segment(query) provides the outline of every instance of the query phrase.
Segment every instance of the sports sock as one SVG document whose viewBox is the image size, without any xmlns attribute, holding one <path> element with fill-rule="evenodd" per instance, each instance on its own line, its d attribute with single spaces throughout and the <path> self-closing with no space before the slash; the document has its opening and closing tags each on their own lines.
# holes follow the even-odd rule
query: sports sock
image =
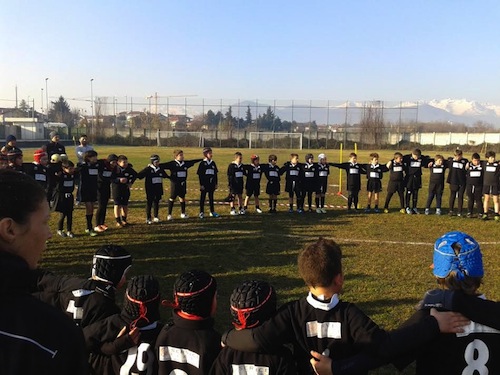
<svg viewBox="0 0 500 375">
<path fill-rule="evenodd" d="M 91 213 L 90 215 L 86 215 L 87 228 L 88 230 L 92 230 L 92 219 L 93 215 Z"/>
<path fill-rule="evenodd" d="M 181 213 L 185 213 L 186 206 L 186 202 L 184 201 L 182 202 L 180 202 L 181 209 Z"/>
</svg>

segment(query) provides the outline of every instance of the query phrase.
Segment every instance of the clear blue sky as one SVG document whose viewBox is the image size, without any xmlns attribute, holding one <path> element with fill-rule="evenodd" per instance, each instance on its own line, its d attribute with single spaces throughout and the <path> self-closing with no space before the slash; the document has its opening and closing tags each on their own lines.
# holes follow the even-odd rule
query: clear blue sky
<svg viewBox="0 0 500 375">
<path fill-rule="evenodd" d="M 20 98 L 34 97 L 38 106 L 47 76 L 50 97 L 90 97 L 90 78 L 94 78 L 94 96 L 129 96 L 144 97 L 157 91 L 161 95 L 194 94 L 205 98 L 374 100 L 424 100 L 448 98 L 462 98 L 500 104 L 500 2 L 496 0 L 346 1 L 260 1 L 165 1 L 94 0 L 80 1 L 1 1 L 2 8 L 0 63 L 0 106 L 6 105 L 5 99 L 14 99 L 16 84 Z"/>
</svg>

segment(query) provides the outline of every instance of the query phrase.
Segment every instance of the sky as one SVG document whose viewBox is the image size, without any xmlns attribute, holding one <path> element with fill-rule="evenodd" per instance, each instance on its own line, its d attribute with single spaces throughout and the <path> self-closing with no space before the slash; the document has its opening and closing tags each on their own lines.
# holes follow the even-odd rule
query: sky
<svg viewBox="0 0 500 375">
<path fill-rule="evenodd" d="M 2 18 L 0 25 L 0 107 L 14 104 L 16 85 L 19 99 L 35 100 L 35 108 L 39 107 L 47 92 L 51 101 L 62 95 L 83 107 L 93 91 L 93 96 L 107 96 L 144 98 L 155 93 L 162 97 L 192 95 L 201 98 L 332 100 L 379 100 L 408 101 L 453 98 L 500 104 L 500 2 L 496 0 L 473 1 L 455 0 L 391 1 L 387 0 L 333 1 L 256 0 L 250 1 L 89 0 L 85 1 L 1 0 Z"/>
</svg>

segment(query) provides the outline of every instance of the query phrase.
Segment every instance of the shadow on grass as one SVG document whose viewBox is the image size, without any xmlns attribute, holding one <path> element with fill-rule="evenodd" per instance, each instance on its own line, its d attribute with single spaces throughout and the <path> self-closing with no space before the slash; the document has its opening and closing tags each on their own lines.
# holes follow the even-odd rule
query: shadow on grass
<svg viewBox="0 0 500 375">
<path fill-rule="evenodd" d="M 416 306 L 420 299 L 418 298 L 391 298 L 389 299 L 380 299 L 372 301 L 358 302 L 357 305 L 369 316 L 377 314 L 382 314 L 389 311 L 392 306 L 403 304 L 412 305 Z"/>
</svg>

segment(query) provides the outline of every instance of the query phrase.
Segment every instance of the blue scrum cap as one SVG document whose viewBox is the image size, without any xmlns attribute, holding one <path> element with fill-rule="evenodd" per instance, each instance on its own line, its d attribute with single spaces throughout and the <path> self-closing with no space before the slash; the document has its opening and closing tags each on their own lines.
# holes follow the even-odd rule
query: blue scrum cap
<svg viewBox="0 0 500 375">
<path fill-rule="evenodd" d="M 470 277 L 482 277 L 484 274 L 482 256 L 479 245 L 475 239 L 463 232 L 454 231 L 447 233 L 442 236 L 435 242 L 433 260 L 433 272 L 436 277 L 443 278 L 449 275 L 451 271 L 456 271 L 458 279 L 462 279 L 466 275 Z"/>
</svg>

